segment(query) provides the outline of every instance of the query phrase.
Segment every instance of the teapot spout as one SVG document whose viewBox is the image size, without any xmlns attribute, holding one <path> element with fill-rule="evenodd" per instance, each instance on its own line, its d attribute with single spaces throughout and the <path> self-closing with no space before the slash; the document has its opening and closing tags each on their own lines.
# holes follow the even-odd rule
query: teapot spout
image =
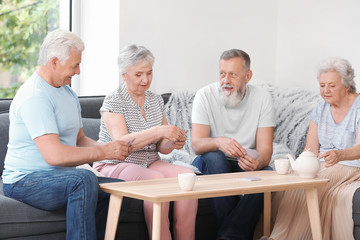
<svg viewBox="0 0 360 240">
<path fill-rule="evenodd" d="M 290 154 L 285 155 L 289 158 L 290 162 L 291 168 L 296 171 L 296 165 L 295 161 L 291 155 L 292 154 Z"/>
</svg>

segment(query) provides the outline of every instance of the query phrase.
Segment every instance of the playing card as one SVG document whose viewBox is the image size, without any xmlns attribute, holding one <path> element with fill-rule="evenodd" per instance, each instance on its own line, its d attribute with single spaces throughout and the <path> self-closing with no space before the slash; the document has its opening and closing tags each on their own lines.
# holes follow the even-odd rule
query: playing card
<svg viewBox="0 0 360 240">
<path fill-rule="evenodd" d="M 256 159 L 260 156 L 259 155 L 256 150 L 252 149 L 245 149 L 247 153 L 247 155 L 248 155 L 253 158 Z"/>
<path fill-rule="evenodd" d="M 173 141 L 169 141 L 165 143 L 162 147 L 166 149 L 168 149 L 172 147 L 175 142 Z M 186 135 L 188 132 L 188 130 L 186 130 L 185 133 Z"/>
<path fill-rule="evenodd" d="M 128 142 L 129 148 L 135 140 L 135 138 L 133 139 L 128 141 Z"/>
<path fill-rule="evenodd" d="M 174 143 L 173 141 L 167 141 L 162 147 L 166 149 L 167 149 L 171 148 Z"/>
<path fill-rule="evenodd" d="M 260 156 L 259 155 L 256 150 L 252 149 L 245 149 L 245 150 L 247 154 L 248 155 L 253 158 L 256 159 Z M 227 159 L 233 161 L 238 161 L 238 158 L 234 157 L 227 156 Z"/>
<path fill-rule="evenodd" d="M 259 177 L 245 177 L 243 178 L 238 178 L 239 180 L 244 181 L 259 181 L 262 179 Z"/>
</svg>

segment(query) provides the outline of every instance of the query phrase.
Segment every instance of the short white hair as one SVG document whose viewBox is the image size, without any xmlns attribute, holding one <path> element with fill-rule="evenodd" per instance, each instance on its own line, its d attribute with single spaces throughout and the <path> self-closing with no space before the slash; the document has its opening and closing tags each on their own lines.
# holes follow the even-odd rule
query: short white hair
<svg viewBox="0 0 360 240">
<path fill-rule="evenodd" d="M 354 75 L 354 70 L 348 60 L 338 57 L 331 57 L 321 62 L 318 66 L 318 72 L 317 79 L 319 80 L 321 74 L 326 72 L 335 71 L 340 75 L 342 83 L 346 88 L 349 88 L 349 92 L 352 93 L 356 93 L 356 84 L 354 80 L 355 74 Z"/>
<path fill-rule="evenodd" d="M 120 74 L 124 74 L 127 72 L 128 68 L 131 64 L 133 66 L 135 65 L 141 61 L 144 60 L 148 61 L 152 66 L 155 60 L 155 59 L 153 55 L 150 50 L 149 50 L 143 46 L 133 45 L 130 45 L 126 46 L 120 51 L 118 59 L 118 65 L 120 73 Z"/>
<path fill-rule="evenodd" d="M 84 49 L 84 42 L 76 35 L 70 31 L 61 29 L 58 29 L 48 33 L 41 46 L 38 60 L 38 64 L 45 66 L 51 59 L 55 58 L 59 59 L 60 63 L 63 64 L 70 58 L 70 50 L 73 49 L 82 52 Z"/>
</svg>

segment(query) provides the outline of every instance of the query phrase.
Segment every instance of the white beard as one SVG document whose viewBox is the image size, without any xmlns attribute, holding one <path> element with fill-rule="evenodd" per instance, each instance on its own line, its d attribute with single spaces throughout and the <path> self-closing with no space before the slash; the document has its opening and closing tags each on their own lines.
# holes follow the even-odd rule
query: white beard
<svg viewBox="0 0 360 240">
<path fill-rule="evenodd" d="M 220 99 L 221 103 L 225 106 L 232 107 L 237 106 L 242 100 L 243 99 L 246 88 L 246 84 L 237 91 L 235 91 L 230 95 L 225 94 L 222 88 L 227 87 L 233 88 L 233 86 L 226 84 L 225 84 L 222 86 L 219 85 L 219 91 Z"/>
</svg>

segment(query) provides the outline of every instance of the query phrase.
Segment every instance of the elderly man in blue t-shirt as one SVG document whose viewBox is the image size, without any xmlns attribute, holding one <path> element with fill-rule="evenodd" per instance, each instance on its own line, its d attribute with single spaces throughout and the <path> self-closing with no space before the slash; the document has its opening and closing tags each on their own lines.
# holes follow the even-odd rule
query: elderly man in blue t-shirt
<svg viewBox="0 0 360 240">
<path fill-rule="evenodd" d="M 204 174 L 213 174 L 272 169 L 268 167 L 272 153 L 273 129 L 275 121 L 272 97 L 261 88 L 247 84 L 253 75 L 250 69 L 250 57 L 243 50 L 231 49 L 223 53 L 220 59 L 220 81 L 204 87 L 197 92 L 194 100 L 192 112 L 192 145 L 195 152 L 198 156 L 194 159 L 193 164 Z M 253 238 L 254 229 L 263 208 L 263 194 L 248 194 L 250 195 L 213 198 L 211 200 L 218 225 L 218 239 L 248 240 Z"/>
<path fill-rule="evenodd" d="M 85 136 L 82 129 L 81 110 L 77 96 L 69 86 L 74 75 L 80 73 L 79 67 L 84 44 L 82 40 L 74 34 L 68 31 L 59 29 L 49 33 L 45 39 L 40 49 L 38 70 L 21 86 L 11 104 L 9 114 L 10 122 L 8 150 L 5 159 L 5 169 L 3 173 L 3 187 L 5 195 L 23 202 L 40 209 L 52 211 L 67 207 L 66 222 L 66 239 L 103 239 L 104 235 L 109 195 L 99 189 L 99 182 L 119 181 L 114 179 L 98 179 L 94 173 L 88 170 L 74 168 L 76 166 L 104 159 L 113 159 L 124 160 L 131 150 L 127 142 L 117 141 L 101 144 Z"/>
</svg>

